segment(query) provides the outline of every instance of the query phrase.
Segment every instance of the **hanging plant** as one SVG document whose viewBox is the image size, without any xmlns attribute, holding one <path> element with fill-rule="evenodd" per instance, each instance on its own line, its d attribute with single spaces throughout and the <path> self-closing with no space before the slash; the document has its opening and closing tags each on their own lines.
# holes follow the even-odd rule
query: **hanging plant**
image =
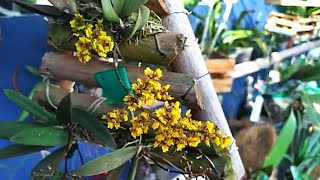
<svg viewBox="0 0 320 180">
<path fill-rule="evenodd" d="M 100 1 L 92 0 L 87 0 L 73 1 L 64 4 L 59 1 L 54 1 L 53 6 L 39 5 L 31 4 L 16 0 L 15 2 L 22 7 L 34 12 L 50 17 L 49 42 L 52 46 L 59 50 L 76 51 L 78 57 L 81 62 L 88 62 L 94 57 L 114 57 L 112 54 L 117 53 L 123 60 L 149 63 L 161 65 L 168 65 L 177 55 L 182 49 L 186 39 L 184 36 L 169 32 L 162 24 L 161 19 L 152 11 L 144 5 L 148 0 L 139 0 L 135 1 L 125 0 L 104 0 Z M 135 52 L 133 56 L 129 52 Z"/>
<path fill-rule="evenodd" d="M 152 70 L 146 67 L 143 77 L 138 78 L 131 86 L 132 91 L 124 98 L 124 108 L 116 108 L 106 113 L 101 117 L 97 117 L 94 113 L 90 113 L 72 103 L 75 96 L 71 93 L 67 94 L 61 101 L 57 107 L 56 114 L 52 114 L 36 103 L 15 91 L 5 90 L 7 97 L 36 118 L 34 122 L 24 122 L 4 121 L 0 123 L 0 137 L 16 143 L 0 150 L 0 158 L 7 158 L 27 154 L 52 147 L 63 146 L 38 163 L 31 174 L 33 178 L 40 177 L 59 177 L 63 176 L 75 179 L 85 176 L 97 175 L 109 171 L 118 171 L 118 167 L 131 160 L 135 161 L 143 158 L 149 162 L 165 164 L 175 166 L 178 170 L 173 172 L 189 175 L 190 178 L 200 176 L 220 178 L 231 176 L 232 169 L 230 165 L 229 150 L 233 140 L 221 132 L 215 124 L 209 121 L 203 122 L 192 119 L 192 115 L 190 109 L 183 113 L 179 101 L 175 101 L 168 92 L 170 84 L 161 84 L 162 73 L 161 69 Z M 78 141 L 85 141 L 111 148 L 113 152 L 85 163 L 78 168 L 70 170 L 65 167 L 64 172 L 58 168 L 62 161 L 72 158 L 74 151 L 81 151 L 78 147 Z M 134 177 L 137 164 L 133 162 L 130 175 Z M 163 102 L 162 107 L 155 109 L 150 107 L 155 103 Z"/>
</svg>

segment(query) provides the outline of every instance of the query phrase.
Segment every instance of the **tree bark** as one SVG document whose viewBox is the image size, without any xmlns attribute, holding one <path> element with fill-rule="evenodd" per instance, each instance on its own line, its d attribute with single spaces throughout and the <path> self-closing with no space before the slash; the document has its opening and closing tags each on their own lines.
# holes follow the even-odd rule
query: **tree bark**
<svg viewBox="0 0 320 180">
<path fill-rule="evenodd" d="M 205 62 L 198 44 L 197 43 L 192 29 L 184 8 L 182 2 L 177 0 L 165 0 L 171 14 L 163 18 L 163 22 L 166 27 L 169 30 L 176 33 L 182 34 L 187 37 L 187 41 L 184 50 L 180 52 L 175 60 L 171 64 L 172 70 L 175 72 L 184 73 L 192 75 L 197 78 L 198 77 L 205 76 L 200 79 L 195 87 L 197 101 L 204 110 L 193 110 L 192 114 L 194 115 L 194 118 L 202 120 L 211 120 L 225 133 L 232 137 L 232 135 L 225 117 L 220 103 L 211 79 L 209 75 L 205 75 L 209 73 L 205 63 Z M 241 179 L 244 175 L 245 171 L 235 143 L 234 143 L 231 148 L 230 154 L 235 176 L 234 179 Z"/>
<path fill-rule="evenodd" d="M 169 13 L 168 8 L 164 2 L 164 0 L 149 0 L 145 5 L 151 10 L 152 10 L 160 16 L 168 15 Z"/>
<path fill-rule="evenodd" d="M 88 63 L 80 63 L 77 58 L 69 54 L 57 53 L 50 52 L 45 54 L 43 58 L 42 63 L 40 67 L 40 73 L 52 79 L 59 80 L 68 80 L 79 83 L 83 84 L 88 87 L 99 87 L 99 86 L 94 78 L 94 74 L 100 71 L 106 70 L 114 67 L 113 63 L 110 63 L 97 60 L 93 60 Z M 160 82 L 164 85 L 165 84 L 170 84 L 171 86 L 169 92 L 176 100 L 180 100 L 186 105 L 195 109 L 201 109 L 197 105 L 196 98 L 193 90 L 188 94 L 184 100 L 181 100 L 181 97 L 192 86 L 193 82 L 193 76 L 166 71 L 164 71 Z M 128 75 L 129 81 L 132 83 L 136 82 L 137 78 L 143 76 L 144 68 L 131 65 L 126 65 L 121 63 L 118 65 L 125 65 Z"/>
<path fill-rule="evenodd" d="M 49 85 L 49 87 L 46 87 L 46 85 L 42 85 L 37 89 L 36 90 L 32 99 L 45 107 L 46 107 L 50 108 L 51 106 L 48 98 L 50 98 L 51 103 L 56 106 L 58 106 L 58 105 L 63 98 L 69 93 L 69 91 L 64 89 Z M 72 92 L 72 99 L 71 97 L 73 107 L 75 107 L 79 108 L 83 110 L 88 110 L 88 106 L 89 108 L 98 98 L 89 94 L 87 94 Z M 113 110 L 114 109 L 120 109 L 124 107 L 120 105 L 116 106 L 109 106 L 106 102 L 102 102 L 97 108 L 94 113 L 96 115 L 101 117 L 104 114 Z M 47 88 L 49 88 L 49 93 L 47 93 Z"/>
</svg>

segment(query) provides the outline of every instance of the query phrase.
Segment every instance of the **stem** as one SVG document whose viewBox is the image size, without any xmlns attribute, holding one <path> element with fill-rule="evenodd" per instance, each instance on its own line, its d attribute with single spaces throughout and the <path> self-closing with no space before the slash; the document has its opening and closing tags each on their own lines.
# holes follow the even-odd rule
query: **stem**
<svg viewBox="0 0 320 180">
<path fill-rule="evenodd" d="M 159 167 L 163 170 L 167 172 L 176 173 L 185 175 L 183 174 L 190 174 L 187 172 L 177 171 L 168 169 L 164 167 L 156 161 L 150 157 L 145 155 L 143 155 L 144 157 L 150 159 L 152 161 Z"/>
<path fill-rule="evenodd" d="M 119 51 L 117 43 L 115 43 L 115 45 L 116 51 L 115 49 L 113 59 L 114 65 L 114 69 L 116 73 L 118 79 L 123 87 L 127 92 L 129 95 L 130 93 L 130 91 L 124 83 L 119 73 L 117 67 L 118 69 L 118 56 L 117 52 L 120 53 L 120 51 Z"/>
</svg>

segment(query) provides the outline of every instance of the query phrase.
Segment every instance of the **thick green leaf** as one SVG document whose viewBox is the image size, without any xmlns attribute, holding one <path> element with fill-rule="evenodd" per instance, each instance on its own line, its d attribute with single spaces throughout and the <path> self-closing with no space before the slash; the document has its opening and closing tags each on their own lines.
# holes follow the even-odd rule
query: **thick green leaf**
<svg viewBox="0 0 320 180">
<path fill-rule="evenodd" d="M 27 111 L 38 119 L 50 125 L 57 125 L 58 123 L 54 115 L 45 110 L 45 109 L 35 102 L 31 100 L 19 93 L 13 90 L 6 89 L 4 92 L 9 99 L 23 109 Z"/>
<path fill-rule="evenodd" d="M 56 150 L 39 162 L 32 171 L 31 176 L 44 176 L 53 175 L 57 169 L 58 169 L 61 162 L 65 157 L 65 154 L 67 149 L 65 146 Z"/>
<path fill-rule="evenodd" d="M 12 137 L 9 139 L 12 141 L 19 144 L 29 145 L 50 146 L 62 146 L 67 144 L 69 139 L 68 137 L 69 135 L 67 131 L 63 129 L 59 128 L 47 127 L 42 127 L 40 126 L 36 128 L 31 128 L 23 130 L 16 134 Z"/>
<path fill-rule="evenodd" d="M 109 21 L 115 23 L 120 24 L 121 19 L 119 17 L 113 8 L 111 2 L 111 0 L 101 0 L 101 1 L 103 12 L 104 17 Z"/>
<path fill-rule="evenodd" d="M 73 170 L 72 175 L 79 176 L 89 176 L 98 174 L 112 170 L 120 166 L 131 159 L 137 152 L 138 148 L 138 147 L 133 146 L 131 147 L 123 148 L 100 157 L 96 159 L 85 164 L 74 171 Z"/>
<path fill-rule="evenodd" d="M 135 157 L 133 161 L 133 163 L 131 163 L 130 172 L 129 170 L 128 180 L 134 180 L 136 176 L 137 169 L 138 167 L 139 157 Z"/>
<path fill-rule="evenodd" d="M 76 108 L 72 110 L 72 121 L 79 124 L 81 127 L 85 129 L 90 133 L 98 140 L 103 144 L 111 148 L 116 149 L 117 147 L 117 145 L 114 139 L 107 128 L 101 123 L 99 119 L 96 118 L 92 115 L 85 111 L 78 109 L 77 110 Z"/>
<path fill-rule="evenodd" d="M 139 5 L 143 5 L 149 0 L 126 0 L 125 4 L 124 5 L 120 14 L 121 19 L 122 18 L 130 16 L 131 14 L 139 9 Z"/>
<path fill-rule="evenodd" d="M 0 150 L 0 159 L 2 159 L 14 157 L 18 156 L 32 153 L 41 151 L 42 150 L 49 148 L 48 146 L 29 146 L 17 144 L 13 144 L 5 147 L 1 149 Z"/>
<path fill-rule="evenodd" d="M 138 17 L 136 23 L 134 27 L 131 32 L 131 29 L 129 29 L 130 32 L 128 37 L 125 38 L 130 39 L 137 31 L 141 30 L 146 23 L 147 23 L 150 13 L 150 11 L 146 6 L 140 5 L 139 8 L 139 12 Z"/>
<path fill-rule="evenodd" d="M 124 165 L 122 165 L 110 171 L 110 173 L 108 175 L 106 180 L 114 180 L 119 179 L 119 178 L 121 174 L 123 169 L 124 169 Z"/>
<path fill-rule="evenodd" d="M 36 91 L 43 83 L 44 82 L 40 82 L 36 84 L 31 91 L 28 97 L 31 101 L 33 97 L 33 96 Z M 24 110 L 23 110 L 20 116 L 18 121 L 21 122 L 25 120 L 30 114 L 28 111 Z"/>
<path fill-rule="evenodd" d="M 10 121 L 1 121 L 0 124 L 0 138 L 8 139 L 15 135 L 16 134 L 23 130 L 30 129 L 35 129 L 42 126 L 29 123 L 22 122 Z"/>
<path fill-rule="evenodd" d="M 271 167 L 276 168 L 279 164 L 283 158 L 286 153 L 287 150 L 293 140 L 295 133 L 295 132 L 297 125 L 297 121 L 293 112 L 292 110 L 287 120 L 278 137 L 276 141 L 265 160 L 264 163 L 263 167 L 268 167 L 273 166 Z"/>
<path fill-rule="evenodd" d="M 56 119 L 63 124 L 67 125 L 68 124 L 71 122 L 72 105 L 71 102 L 71 93 L 68 93 L 60 102 L 57 109 Z"/>
<path fill-rule="evenodd" d="M 111 0 L 113 7 L 113 8 L 118 16 L 120 17 L 120 14 L 123 8 L 126 1 L 127 0 Z"/>
</svg>

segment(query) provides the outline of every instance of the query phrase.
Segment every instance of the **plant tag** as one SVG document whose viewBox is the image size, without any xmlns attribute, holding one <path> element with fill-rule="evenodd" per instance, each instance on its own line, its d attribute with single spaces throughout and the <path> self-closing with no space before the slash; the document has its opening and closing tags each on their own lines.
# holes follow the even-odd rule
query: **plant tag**
<svg viewBox="0 0 320 180">
<path fill-rule="evenodd" d="M 105 97 L 108 104 L 111 105 L 122 103 L 124 102 L 123 99 L 128 94 L 126 90 L 121 83 L 114 68 L 110 69 L 95 73 L 95 78 L 98 83 L 102 89 L 103 91 L 103 96 Z M 127 89 L 131 89 L 131 85 L 129 81 L 125 67 L 122 66 L 117 68 L 118 71 L 120 76 L 123 83 L 127 88 Z"/>
<path fill-rule="evenodd" d="M 255 100 L 255 101 L 250 117 L 250 121 L 254 122 L 258 122 L 260 120 L 260 116 L 264 100 L 264 98 L 260 95 L 258 95 Z"/>
</svg>

